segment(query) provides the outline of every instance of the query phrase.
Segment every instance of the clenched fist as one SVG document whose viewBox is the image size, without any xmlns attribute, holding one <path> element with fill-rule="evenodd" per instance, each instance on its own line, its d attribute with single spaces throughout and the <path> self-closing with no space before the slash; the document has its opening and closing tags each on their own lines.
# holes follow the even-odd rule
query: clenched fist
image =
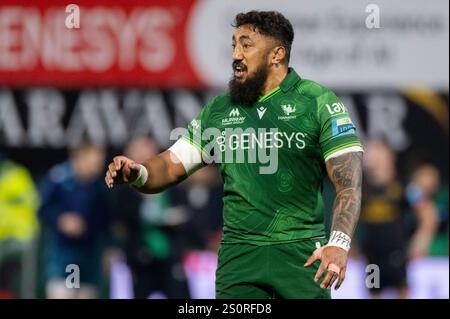
<svg viewBox="0 0 450 319">
<path fill-rule="evenodd" d="M 108 187 L 108 188 L 112 188 L 114 184 L 127 184 L 132 183 L 138 178 L 140 170 L 140 165 L 128 158 L 124 156 L 116 156 L 113 160 L 108 166 L 108 171 L 106 172 L 105 181 Z"/>
</svg>

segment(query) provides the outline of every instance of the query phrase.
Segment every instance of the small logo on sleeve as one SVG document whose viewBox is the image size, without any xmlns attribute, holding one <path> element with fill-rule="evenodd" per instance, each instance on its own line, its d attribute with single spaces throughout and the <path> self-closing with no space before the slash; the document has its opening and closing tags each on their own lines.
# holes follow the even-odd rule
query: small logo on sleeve
<svg viewBox="0 0 450 319">
<path fill-rule="evenodd" d="M 199 122 L 195 119 L 190 122 L 192 123 L 190 123 L 193 128 L 193 129 L 197 130 L 201 127 L 200 126 Z"/>
<path fill-rule="evenodd" d="M 342 117 L 344 118 L 332 119 L 332 138 L 339 136 L 350 134 L 355 134 L 355 127 L 349 117 Z"/>
</svg>

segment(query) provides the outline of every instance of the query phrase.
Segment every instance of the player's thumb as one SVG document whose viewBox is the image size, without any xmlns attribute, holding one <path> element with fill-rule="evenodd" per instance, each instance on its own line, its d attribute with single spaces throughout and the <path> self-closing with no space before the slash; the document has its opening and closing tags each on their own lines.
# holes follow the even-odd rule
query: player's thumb
<svg viewBox="0 0 450 319">
<path fill-rule="evenodd" d="M 128 164 L 128 177 L 127 175 L 128 182 L 134 182 L 139 177 L 140 173 L 141 167 L 142 166 L 137 163 L 133 162 Z"/>
<path fill-rule="evenodd" d="M 132 173 L 139 172 L 140 168 L 140 165 L 137 163 L 133 162 L 129 164 L 129 167 L 130 171 L 134 172 Z"/>
<path fill-rule="evenodd" d="M 308 267 L 312 265 L 315 261 L 319 259 L 317 255 L 316 254 L 312 254 L 308 259 L 304 265 L 304 267 Z"/>
<path fill-rule="evenodd" d="M 315 249 L 313 253 L 309 258 L 304 265 L 305 267 L 309 267 L 310 266 L 316 261 L 321 259 L 323 247 L 321 247 L 316 249 Z"/>
<path fill-rule="evenodd" d="M 142 166 L 140 164 L 133 162 L 131 163 L 130 163 L 128 167 L 129 167 L 129 172 L 130 176 L 129 177 L 133 180 L 137 178 L 140 174 L 140 173 Z"/>
</svg>

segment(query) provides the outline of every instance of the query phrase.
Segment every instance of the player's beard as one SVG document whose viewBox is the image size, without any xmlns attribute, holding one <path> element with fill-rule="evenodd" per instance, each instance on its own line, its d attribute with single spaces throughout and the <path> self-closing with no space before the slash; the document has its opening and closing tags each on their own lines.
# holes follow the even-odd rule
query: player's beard
<svg viewBox="0 0 450 319">
<path fill-rule="evenodd" d="M 236 80 L 234 76 L 228 83 L 229 89 L 230 99 L 232 103 L 245 106 L 250 106 L 256 103 L 263 94 L 264 87 L 266 83 L 268 76 L 268 68 L 263 62 L 258 68 L 252 75 L 248 74 L 247 79 L 242 82 Z"/>
</svg>

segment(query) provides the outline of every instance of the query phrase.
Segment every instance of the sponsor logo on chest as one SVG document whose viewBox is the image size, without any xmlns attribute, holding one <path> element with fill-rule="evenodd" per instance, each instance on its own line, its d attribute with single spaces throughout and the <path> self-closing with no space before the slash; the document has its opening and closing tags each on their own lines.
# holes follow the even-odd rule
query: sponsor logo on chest
<svg viewBox="0 0 450 319">
<path fill-rule="evenodd" d="M 245 116 L 241 116 L 239 109 L 240 108 L 233 108 L 229 113 L 227 118 L 222 119 L 222 125 L 240 124 L 244 123 L 246 117 Z"/>
<path fill-rule="evenodd" d="M 261 120 L 265 113 L 267 109 L 267 107 L 261 106 L 258 109 L 257 107 L 257 112 L 260 120 Z"/>
<path fill-rule="evenodd" d="M 294 106 L 290 104 L 284 104 L 286 105 L 281 105 L 281 108 L 283 112 L 283 115 L 278 116 L 278 120 L 287 121 L 294 119 L 298 116 L 296 115 L 295 114 L 296 110 L 296 106 L 294 104 Z"/>
</svg>

